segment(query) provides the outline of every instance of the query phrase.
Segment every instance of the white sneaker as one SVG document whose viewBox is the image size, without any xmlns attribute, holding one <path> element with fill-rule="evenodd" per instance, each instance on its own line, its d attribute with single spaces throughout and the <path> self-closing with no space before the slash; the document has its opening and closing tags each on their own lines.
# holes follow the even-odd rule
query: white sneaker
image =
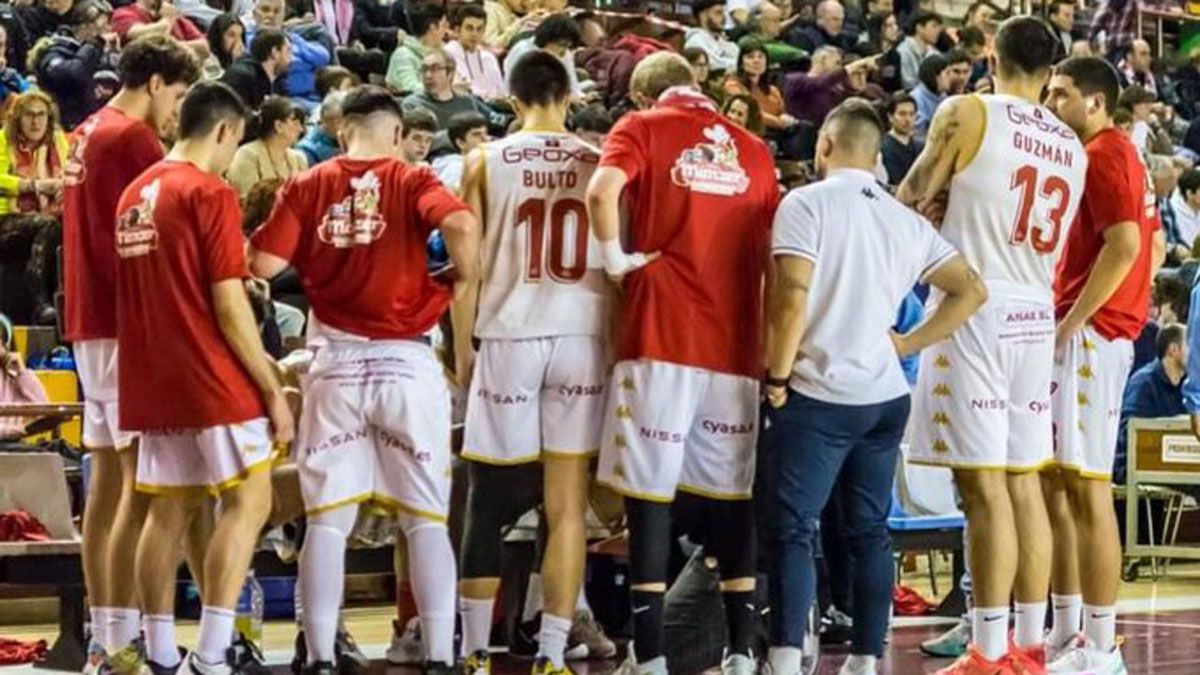
<svg viewBox="0 0 1200 675">
<path fill-rule="evenodd" d="M 876 664 L 876 657 L 867 655 L 851 655 L 843 664 L 839 671 L 839 675 L 877 675 Z"/>
<path fill-rule="evenodd" d="M 665 656 L 661 656 L 644 663 L 637 663 L 633 644 L 631 641 L 627 648 L 627 657 L 618 668 L 614 671 L 613 675 L 668 675 L 667 663 Z"/>
<path fill-rule="evenodd" d="M 1050 664 L 1056 661 L 1067 652 L 1078 647 L 1083 647 L 1085 643 L 1085 637 L 1081 634 L 1072 635 L 1062 642 L 1057 644 L 1052 641 L 1047 633 L 1045 644 L 1046 663 Z"/>
<path fill-rule="evenodd" d="M 1073 675 L 1126 675 L 1127 672 L 1119 644 L 1114 646 L 1110 651 L 1104 652 L 1095 649 L 1092 642 L 1088 641 L 1070 648 L 1047 666 L 1046 672 L 1050 674 Z"/>
<path fill-rule="evenodd" d="M 750 656 L 739 654 L 729 654 L 723 658 L 720 669 L 721 675 L 754 675 L 758 672 L 757 661 Z"/>
<path fill-rule="evenodd" d="M 386 660 L 392 665 L 422 665 L 425 659 L 423 643 L 421 639 L 419 618 L 413 617 L 408 622 L 403 631 L 399 631 L 399 623 L 393 620 L 393 635 L 391 643 L 386 653 Z"/>
<path fill-rule="evenodd" d="M 971 626 L 969 621 L 962 619 L 955 626 L 939 636 L 923 641 L 920 645 L 920 651 L 929 656 L 947 658 L 958 658 L 965 653 L 971 640 Z"/>
</svg>

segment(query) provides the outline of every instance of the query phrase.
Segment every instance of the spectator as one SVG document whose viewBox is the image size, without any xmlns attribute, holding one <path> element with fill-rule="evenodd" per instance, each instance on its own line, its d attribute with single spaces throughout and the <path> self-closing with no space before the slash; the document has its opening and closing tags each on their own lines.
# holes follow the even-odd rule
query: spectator
<svg viewBox="0 0 1200 675">
<path fill-rule="evenodd" d="M 964 14 L 963 23 L 963 28 L 975 28 L 987 34 L 994 33 L 999 19 L 1002 15 L 1002 11 L 995 5 L 987 0 L 978 0 L 969 6 Z"/>
<path fill-rule="evenodd" d="M 796 44 L 810 53 L 814 52 L 819 48 L 826 46 L 834 46 L 844 51 L 853 47 L 856 41 L 857 36 L 850 36 L 843 33 L 843 28 L 845 20 L 845 9 L 838 0 L 822 0 L 816 7 L 816 20 L 813 25 L 804 27 L 800 30 L 796 40 Z"/>
<path fill-rule="evenodd" d="M 946 73 L 949 68 L 949 63 L 946 57 L 940 54 L 934 53 L 925 58 L 920 64 L 919 75 L 919 83 L 912 91 L 912 98 L 916 101 L 917 111 L 915 129 L 915 135 L 917 139 L 923 142 L 928 132 L 930 123 L 937 108 L 947 95 L 946 88 Z"/>
<path fill-rule="evenodd" d="M 901 76 L 901 62 L 898 47 L 903 36 L 896 15 L 889 13 L 881 15 L 873 15 L 868 18 L 867 31 L 861 35 L 858 49 L 861 53 L 878 55 L 876 66 L 876 80 L 885 91 L 892 92 L 900 91 L 903 87 Z"/>
<path fill-rule="evenodd" d="M 1123 87 L 1139 86 L 1154 97 L 1158 98 L 1158 85 L 1152 70 L 1153 60 L 1149 43 L 1142 39 L 1136 39 L 1131 44 L 1124 58 L 1118 63 L 1117 68 L 1120 75 Z"/>
<path fill-rule="evenodd" d="M 1132 116 L 1132 127 L 1131 136 L 1135 145 L 1142 153 L 1149 150 L 1151 133 L 1150 120 L 1157 98 L 1147 90 L 1138 85 L 1130 85 L 1123 89 L 1119 99 L 1119 106 L 1129 110 Z"/>
<path fill-rule="evenodd" d="M 1139 0 L 1105 0 L 1100 10 L 1094 15 L 1089 38 L 1101 45 L 1100 52 L 1110 61 L 1115 61 L 1127 52 L 1136 37 L 1135 24 Z"/>
<path fill-rule="evenodd" d="M 11 111 L 0 137 L 0 237 L 9 262 L 20 262 L 24 267 L 24 279 L 30 310 L 29 320 L 39 325 L 53 325 L 58 316 L 52 301 L 57 279 L 57 249 L 61 241 L 61 228 L 58 218 L 61 214 L 63 181 L 68 142 L 59 124 L 58 110 L 52 99 L 43 91 L 34 90 L 14 97 Z"/>
<path fill-rule="evenodd" d="M 882 142 L 882 160 L 887 172 L 889 185 L 897 186 L 907 174 L 922 149 L 923 144 L 914 137 L 917 108 L 916 101 L 909 94 L 901 92 L 893 95 L 889 98 L 885 108 L 889 129 Z"/>
<path fill-rule="evenodd" d="M 491 127 L 504 126 L 504 120 L 496 113 L 472 96 L 456 93 L 452 86 L 455 68 L 454 63 L 443 49 L 433 49 L 425 56 L 421 68 L 423 84 L 421 91 L 408 95 L 403 101 L 403 110 L 407 112 L 419 107 L 427 109 L 435 115 L 438 127 L 444 129 L 448 127 L 450 118 L 457 113 L 468 112 L 478 112 L 488 119 Z"/>
<path fill-rule="evenodd" d="M 792 73 L 787 75 L 783 89 L 786 111 L 795 119 L 808 122 L 817 127 L 822 124 L 826 115 L 844 99 L 848 73 L 860 70 L 870 70 L 875 59 L 860 59 L 843 68 L 841 51 L 834 47 L 823 47 L 813 55 L 811 68 L 808 73 Z"/>
<path fill-rule="evenodd" d="M 204 79 L 220 79 L 225 71 L 232 66 L 233 62 L 242 57 L 245 51 L 245 30 L 241 21 L 231 14 L 219 14 L 210 24 L 206 36 L 209 54 L 203 65 Z"/>
<path fill-rule="evenodd" d="M 271 29 L 284 31 L 291 46 L 291 64 L 286 68 L 287 95 L 297 100 L 308 109 L 316 106 L 315 75 L 317 71 L 329 65 L 332 57 L 329 48 L 318 40 L 307 37 L 296 28 L 285 28 L 284 22 L 285 0 L 257 0 L 253 10 L 253 25 L 248 26 L 248 36 L 251 41 L 259 30 Z"/>
<path fill-rule="evenodd" d="M 506 74 L 512 72 L 513 67 L 522 56 L 536 49 L 542 49 L 555 55 L 562 62 L 568 73 L 574 98 L 578 99 L 583 93 L 577 77 L 573 54 L 574 50 L 581 44 L 581 32 L 575 20 L 565 13 L 549 15 L 537 27 L 532 36 L 518 41 L 512 45 L 504 60 L 504 70 Z"/>
<path fill-rule="evenodd" d="M 326 95 L 319 109 L 319 121 L 311 125 L 308 131 L 295 148 L 305 157 L 307 166 L 311 167 L 342 153 L 337 136 L 342 122 L 342 103 L 345 97 L 345 91 L 333 91 Z"/>
<path fill-rule="evenodd" d="M 455 62 L 457 78 L 468 86 L 473 94 L 485 100 L 501 99 L 507 96 L 507 86 L 496 56 L 490 51 L 483 48 L 483 38 L 486 26 L 486 12 L 478 5 L 466 4 L 459 7 L 451 22 L 458 38 L 445 44 L 445 50 Z"/>
<path fill-rule="evenodd" d="M 760 39 L 770 62 L 779 66 L 784 70 L 792 70 L 808 59 L 809 53 L 780 39 L 783 28 L 783 14 L 781 9 L 771 2 L 763 1 L 752 10 L 748 27 L 751 35 Z"/>
<path fill-rule="evenodd" d="M 240 198 L 244 198 L 256 184 L 264 180 L 285 179 L 307 168 L 305 156 L 292 148 L 298 141 L 304 129 L 305 112 L 286 97 L 273 96 L 264 100 L 258 115 L 258 140 L 239 147 L 226 174 L 229 182 L 237 191 Z"/>
<path fill-rule="evenodd" d="M 249 52 L 235 59 L 222 75 L 221 81 L 233 88 L 250 109 L 257 110 L 265 98 L 273 93 L 287 95 L 286 82 L 280 77 L 289 70 L 292 60 L 291 44 L 285 32 L 275 29 L 262 29 L 250 40 Z"/>
<path fill-rule="evenodd" d="M 48 401 L 47 392 L 35 373 L 26 367 L 21 355 L 13 347 L 13 329 L 11 321 L 0 313 L 0 404 L 31 403 L 42 403 Z M 0 416 L 0 442 L 3 442 L 5 451 L 22 448 L 13 446 L 14 442 L 19 441 L 25 436 L 26 425 L 33 420 L 25 418 L 6 416 Z"/>
<path fill-rule="evenodd" d="M 402 149 L 404 161 L 411 166 L 416 166 L 424 164 L 431 150 L 434 139 L 439 130 L 437 119 L 432 112 L 423 107 L 418 107 L 404 112 L 403 121 L 403 142 Z"/>
<path fill-rule="evenodd" d="M 323 103 L 330 93 L 348 91 L 362 83 L 357 74 L 342 66 L 330 66 L 318 72 L 316 79 L 316 90 Z"/>
<path fill-rule="evenodd" d="M 237 16 L 250 10 L 249 2 L 245 2 L 246 7 L 242 7 L 243 1 L 214 3 L 225 6 L 221 7 L 210 6 L 205 0 L 175 0 L 173 4 L 178 9 L 180 14 L 190 19 L 200 28 L 206 31 L 220 14 L 229 13 Z M 120 4 L 127 4 L 129 0 L 121 0 Z"/>
<path fill-rule="evenodd" d="M 728 75 L 725 81 L 725 92 L 729 95 L 750 95 L 756 102 L 760 112 L 764 129 L 768 132 L 784 132 L 790 130 L 797 124 L 797 120 L 786 113 L 782 95 L 779 89 L 771 83 L 768 74 L 770 62 L 762 43 L 754 38 L 744 38 L 738 44 L 739 52 L 737 73 Z"/>
<path fill-rule="evenodd" d="M 103 105 L 106 99 L 98 95 L 97 76 L 102 70 L 112 70 L 115 65 L 116 47 L 114 42 L 105 38 L 109 31 L 110 10 L 107 4 L 96 0 L 85 0 L 71 12 L 71 29 L 41 42 L 30 52 L 31 70 L 36 74 L 39 87 L 51 94 L 59 104 L 64 127 L 70 130 Z"/>
<path fill-rule="evenodd" d="M 941 31 L 942 23 L 939 16 L 931 12 L 916 12 L 910 21 L 910 34 L 900 44 L 897 49 L 900 57 L 900 70 L 901 80 L 905 89 L 915 88 L 919 83 L 919 67 L 923 59 L 935 50 L 933 45 Z"/>
<path fill-rule="evenodd" d="M 1176 71 L 1175 80 L 1175 106 L 1179 114 L 1186 119 L 1192 119 L 1200 115 L 1200 47 L 1191 49 L 1186 62 Z"/>
<path fill-rule="evenodd" d="M 595 103 L 578 110 L 570 119 L 572 129 L 576 135 L 597 149 L 602 147 L 604 140 L 614 123 L 613 116 L 602 106 Z"/>
<path fill-rule="evenodd" d="M 1075 15 L 1075 0 L 1051 0 L 1048 11 L 1047 17 L 1063 45 L 1063 54 L 1071 54 L 1074 42 L 1073 32 Z"/>
<path fill-rule="evenodd" d="M 442 50 L 448 26 L 444 7 L 429 1 L 409 9 L 409 25 L 413 35 L 406 36 L 390 57 L 387 70 L 386 85 L 395 93 L 403 95 L 423 91 L 421 69 L 423 60 L 433 49 Z"/>
<path fill-rule="evenodd" d="M 737 94 L 726 97 L 721 109 L 721 113 L 732 122 L 753 133 L 761 136 L 764 132 L 764 125 L 759 106 L 753 97 L 743 94 Z"/>
<path fill-rule="evenodd" d="M 737 46 L 726 38 L 723 32 L 725 0 L 695 0 L 692 4 L 692 12 L 698 26 L 686 30 L 684 48 L 699 48 L 708 55 L 711 71 L 725 73 L 736 71 L 738 51 Z"/>
<path fill-rule="evenodd" d="M 1113 473 L 1113 483 L 1122 484 L 1126 483 L 1127 457 L 1127 426 L 1129 418 L 1161 418 L 1182 415 L 1188 412 L 1184 405 L 1182 387 L 1189 357 L 1189 348 L 1186 329 L 1183 325 L 1173 323 L 1162 326 L 1155 341 L 1156 358 L 1142 367 L 1130 376 L 1125 388 L 1121 409 Z"/>
<path fill-rule="evenodd" d="M 732 32 L 739 29 L 743 32 L 749 27 L 754 12 L 766 4 L 771 4 L 765 0 L 730 0 L 726 3 L 725 12 L 726 16 L 724 25 L 726 30 Z"/>
<path fill-rule="evenodd" d="M 199 59 L 206 59 L 209 54 L 208 42 L 204 33 L 188 18 L 180 14 L 175 5 L 167 0 L 137 0 L 132 3 L 114 10 L 112 16 L 112 29 L 124 43 L 143 37 L 153 35 L 168 35 L 182 42 L 194 51 Z"/>
<path fill-rule="evenodd" d="M 0 119 L 6 118 L 9 107 L 15 95 L 25 92 L 28 88 L 28 84 L 25 78 L 19 73 L 17 69 L 9 66 L 7 61 L 8 47 L 8 36 L 7 29 L 0 25 Z"/>
<path fill-rule="evenodd" d="M 487 16 L 484 42 L 493 49 L 501 52 L 506 50 L 519 33 L 533 30 L 545 15 L 544 11 L 536 10 L 526 14 L 526 4 L 528 0 L 485 0 L 484 9 Z"/>
<path fill-rule="evenodd" d="M 456 194 L 460 192 L 461 182 L 465 157 L 476 148 L 489 140 L 487 119 L 475 112 L 455 114 L 450 120 L 447 131 L 449 140 L 457 151 L 440 156 L 432 161 L 432 167 L 437 176 L 447 188 Z"/>
<path fill-rule="evenodd" d="M 15 2 L 13 10 L 20 28 L 9 33 L 9 58 L 18 69 L 26 66 L 28 55 L 33 46 L 43 38 L 47 38 L 57 33 L 59 29 L 72 25 L 69 18 L 74 4 L 72 0 L 35 0 L 31 3 Z"/>
<path fill-rule="evenodd" d="M 368 49 L 377 49 L 389 55 L 398 46 L 406 21 L 404 14 L 406 2 L 381 2 L 377 0 L 353 0 L 353 8 L 352 41 L 360 43 Z"/>
<path fill-rule="evenodd" d="M 707 52 L 699 48 L 686 48 L 680 53 L 690 65 L 700 90 L 709 98 L 715 101 L 723 100 L 724 94 L 723 89 L 715 84 L 717 79 L 713 77 Z"/>
<path fill-rule="evenodd" d="M 1176 235 L 1167 234 L 1169 244 L 1181 246 L 1190 250 L 1200 233 L 1200 170 L 1190 169 L 1182 174 L 1178 179 L 1177 188 L 1170 198 L 1170 208 L 1173 213 Z"/>
</svg>

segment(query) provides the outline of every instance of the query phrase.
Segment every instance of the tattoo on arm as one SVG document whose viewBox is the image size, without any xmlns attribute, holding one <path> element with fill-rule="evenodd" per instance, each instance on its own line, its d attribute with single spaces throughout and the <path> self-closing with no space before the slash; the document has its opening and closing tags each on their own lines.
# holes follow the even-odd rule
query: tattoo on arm
<svg viewBox="0 0 1200 675">
<path fill-rule="evenodd" d="M 931 197 L 944 186 L 934 184 L 944 162 L 953 161 L 949 155 L 951 143 L 960 130 L 958 105 L 951 104 L 942 106 L 934 116 L 925 147 L 902 183 L 896 196 L 903 202 L 911 206 Z"/>
</svg>

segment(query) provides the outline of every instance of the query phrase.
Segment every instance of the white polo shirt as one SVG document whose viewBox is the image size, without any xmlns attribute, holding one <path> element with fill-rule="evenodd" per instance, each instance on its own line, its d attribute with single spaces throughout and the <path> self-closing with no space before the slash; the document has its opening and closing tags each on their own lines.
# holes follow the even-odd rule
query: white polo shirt
<svg viewBox="0 0 1200 675">
<path fill-rule="evenodd" d="M 807 324 L 789 386 L 800 394 L 828 403 L 856 405 L 883 403 L 910 393 L 890 336 L 901 302 L 918 282 L 959 254 L 956 249 L 939 235 L 928 221 L 893 198 L 868 171 L 844 169 L 831 172 L 824 180 L 792 191 L 783 200 L 774 218 L 773 255 L 802 257 L 815 263 L 808 296 Z"/>
</svg>

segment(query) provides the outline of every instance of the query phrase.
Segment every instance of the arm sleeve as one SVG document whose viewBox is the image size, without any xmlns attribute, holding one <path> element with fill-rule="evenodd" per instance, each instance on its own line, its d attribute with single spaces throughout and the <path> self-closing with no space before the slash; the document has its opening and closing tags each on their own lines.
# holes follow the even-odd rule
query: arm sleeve
<svg viewBox="0 0 1200 675">
<path fill-rule="evenodd" d="M 202 256 L 209 285 L 225 280 L 247 278 L 249 274 L 245 253 L 245 242 L 241 230 L 242 215 L 235 192 L 225 184 L 218 190 L 210 190 L 200 196 L 199 211 L 202 215 L 201 225 L 204 229 L 201 239 L 203 247 Z"/>
<path fill-rule="evenodd" d="M 16 379 L 16 387 L 19 399 L 16 402 L 41 403 L 48 401 L 48 396 L 44 386 L 33 370 L 25 368 Z"/>
<path fill-rule="evenodd" d="M 386 77 L 386 84 L 393 90 L 403 92 L 411 92 L 423 90 L 422 82 L 415 65 L 407 56 L 403 47 L 399 47 L 393 54 L 389 61 Z"/>
<path fill-rule="evenodd" d="M 418 195 L 415 203 L 423 233 L 427 233 L 437 228 L 444 219 L 454 213 L 468 209 L 467 205 L 452 194 L 442 183 L 432 169 L 420 167 L 412 178 L 411 190 Z"/>
<path fill-rule="evenodd" d="M 1136 190 L 1127 173 L 1131 168 L 1126 157 L 1120 153 L 1104 152 L 1089 158 L 1086 176 L 1086 184 L 1090 189 L 1086 190 L 1083 197 L 1083 208 L 1087 209 L 1097 234 L 1118 223 L 1130 221 L 1140 224 L 1144 206 L 1144 181 L 1140 181 Z"/>
<path fill-rule="evenodd" d="M 772 229 L 772 254 L 777 255 L 801 257 L 816 263 L 820 249 L 821 235 L 821 225 L 816 211 L 803 192 L 793 192 L 784 199 L 776 212 Z"/>
<path fill-rule="evenodd" d="M 611 166 L 622 170 L 626 175 L 628 181 L 632 182 L 641 174 L 646 162 L 647 149 L 644 142 L 644 127 L 636 114 L 628 114 L 621 119 L 606 138 L 599 166 Z"/>
<path fill-rule="evenodd" d="M 298 246 L 303 226 L 292 207 L 296 200 L 296 184 L 294 179 L 289 179 L 277 194 L 273 208 L 265 222 L 251 235 L 250 242 L 256 249 L 286 260 L 292 260 Z"/>
<path fill-rule="evenodd" d="M 1182 387 L 1183 402 L 1187 412 L 1193 414 L 1200 413 L 1200 285 L 1193 287 L 1190 298 L 1190 306 L 1186 334 L 1186 338 L 1189 350 L 1186 367 L 1186 375 Z"/>
</svg>

